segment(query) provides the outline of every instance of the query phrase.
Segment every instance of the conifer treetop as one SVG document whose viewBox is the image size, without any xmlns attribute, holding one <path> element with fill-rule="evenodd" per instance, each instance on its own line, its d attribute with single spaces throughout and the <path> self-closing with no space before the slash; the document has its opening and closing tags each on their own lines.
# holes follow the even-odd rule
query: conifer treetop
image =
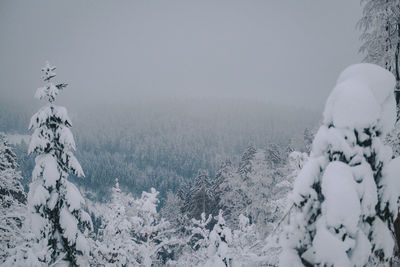
<svg viewBox="0 0 400 267">
<path fill-rule="evenodd" d="M 61 90 L 67 86 L 67 84 L 63 83 L 58 84 L 54 85 L 50 80 L 56 76 L 55 70 L 56 68 L 55 66 L 51 66 L 49 62 L 47 61 L 46 60 L 45 66 L 41 70 L 43 74 L 42 77 L 43 81 L 46 82 L 46 85 L 37 89 L 35 94 L 35 98 L 40 99 L 44 99 L 50 103 L 53 103 L 56 99 L 57 95 L 59 94 Z"/>
</svg>

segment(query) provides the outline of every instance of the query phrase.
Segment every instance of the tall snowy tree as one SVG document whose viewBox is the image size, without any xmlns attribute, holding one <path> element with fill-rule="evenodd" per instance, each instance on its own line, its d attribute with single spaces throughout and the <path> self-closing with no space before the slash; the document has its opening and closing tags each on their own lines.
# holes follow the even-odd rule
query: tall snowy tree
<svg viewBox="0 0 400 267">
<path fill-rule="evenodd" d="M 200 170 L 195 178 L 193 183 L 189 190 L 187 199 L 185 200 L 184 207 L 184 211 L 189 214 L 189 218 L 200 218 L 202 213 L 209 214 L 214 214 L 216 206 L 215 197 L 214 187 L 212 182 L 209 177 L 206 171 Z"/>
<path fill-rule="evenodd" d="M 165 203 L 160 212 L 162 218 L 169 222 L 173 228 L 177 229 L 179 234 L 185 235 L 187 231 L 190 221 L 187 214 L 183 213 L 182 211 L 184 204 L 182 198 L 170 191 L 167 194 L 167 199 Z"/>
<path fill-rule="evenodd" d="M 365 266 L 370 263 L 388 262 L 392 256 L 394 247 L 393 224 L 399 208 L 400 181 L 399 176 L 400 170 L 399 158 L 393 159 L 391 148 L 383 144 L 382 139 L 393 127 L 396 119 L 394 93 L 395 79 L 390 72 L 376 65 L 368 64 L 358 64 L 349 67 L 341 73 L 336 85 L 326 103 L 323 123 L 315 137 L 310 158 L 304 166 L 295 180 L 294 187 L 291 197 L 291 212 L 281 240 L 283 247 L 280 266 Z"/>
<path fill-rule="evenodd" d="M 223 210 L 225 215 L 229 217 L 231 213 L 232 209 L 230 208 L 234 207 L 235 200 L 235 196 L 236 192 L 232 190 L 234 186 L 231 184 L 239 181 L 239 176 L 236 171 L 230 160 L 227 160 L 221 164 L 221 166 L 216 175 L 214 184 L 215 188 L 216 203 L 218 204 L 218 209 Z"/>
<path fill-rule="evenodd" d="M 59 261 L 65 261 L 73 265 L 87 265 L 88 260 L 89 246 L 86 237 L 87 232 L 91 227 L 90 217 L 82 208 L 85 202 L 76 186 L 66 179 L 70 173 L 80 177 L 84 177 L 83 171 L 78 161 L 73 154 L 75 147 L 74 139 L 70 129 L 72 125 L 65 108 L 54 104 L 57 96 L 67 85 L 63 83 L 53 84 L 52 79 L 56 76 L 55 67 L 46 62 L 46 66 L 42 69 L 45 86 L 37 89 L 35 97 L 46 101 L 47 105 L 41 108 L 31 119 L 29 129 L 33 130 L 28 152 L 38 154 L 35 160 L 36 164 L 32 174 L 32 180 L 28 196 L 28 204 L 31 213 L 30 217 L 32 230 L 36 237 L 38 243 L 42 243 L 46 251 L 43 255 L 39 256 L 39 260 L 49 265 Z"/>
<path fill-rule="evenodd" d="M 238 170 L 239 174 L 243 177 L 241 178 L 246 181 L 248 179 L 247 175 L 252 171 L 252 162 L 251 162 L 255 157 L 255 155 L 257 152 L 256 148 L 252 147 L 254 146 L 249 146 L 242 155 Z"/>
<path fill-rule="evenodd" d="M 0 133 L 0 264 L 8 257 L 9 249 L 15 247 L 23 237 L 21 234 L 21 228 L 25 218 L 26 206 L 26 194 L 20 182 L 22 177 L 19 171 L 17 171 L 17 159 L 11 147 L 10 147 L 4 134 Z"/>
<path fill-rule="evenodd" d="M 395 76 L 396 80 L 396 97 L 397 105 L 399 105 L 400 99 L 400 72 L 399 68 L 400 40 L 400 0 L 362 0 L 361 2 L 364 6 L 363 11 L 363 15 L 358 24 L 358 25 L 362 32 L 361 39 L 363 42 L 360 51 L 365 54 L 365 61 L 371 63 L 377 64 L 392 72 Z"/>
</svg>

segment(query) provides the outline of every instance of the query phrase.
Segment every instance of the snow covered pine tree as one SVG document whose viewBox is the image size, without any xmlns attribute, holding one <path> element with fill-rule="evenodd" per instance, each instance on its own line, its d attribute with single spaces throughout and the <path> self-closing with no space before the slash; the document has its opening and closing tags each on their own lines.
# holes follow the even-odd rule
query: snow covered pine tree
<svg viewBox="0 0 400 267">
<path fill-rule="evenodd" d="M 9 256 L 9 248 L 14 248 L 22 238 L 21 233 L 22 222 L 24 221 L 26 204 L 26 194 L 20 182 L 21 174 L 16 170 L 17 166 L 17 159 L 14 153 L 8 143 L 5 135 L 0 132 L 0 211 L 0 264 Z"/>
<path fill-rule="evenodd" d="M 68 174 L 71 173 L 79 177 L 84 177 L 83 170 L 72 152 L 75 148 L 75 143 L 70 129 L 71 123 L 65 108 L 53 104 L 61 90 L 68 85 L 60 84 L 54 85 L 50 80 L 55 77 L 55 67 L 46 62 L 46 66 L 42 69 L 45 86 L 37 89 L 35 98 L 47 100 L 48 104 L 40 109 L 31 119 L 29 129 L 34 130 L 31 139 L 28 152 L 38 154 L 35 159 L 35 167 L 32 174 L 32 180 L 28 196 L 28 203 L 32 230 L 45 252 L 37 258 L 46 265 L 62 262 L 75 266 L 77 265 L 86 266 L 88 261 L 89 247 L 86 238 L 87 231 L 91 228 L 91 218 L 82 208 L 84 200 L 76 186 L 67 180 Z"/>
<path fill-rule="evenodd" d="M 362 32 L 360 39 L 363 43 L 359 51 L 365 54 L 365 61 L 371 63 L 377 64 L 392 72 L 395 76 L 396 80 L 396 86 L 395 95 L 398 108 L 400 107 L 400 71 L 399 67 L 400 45 L 400 26 L 399 22 L 400 10 L 400 0 L 361 0 L 363 7 L 363 17 L 358 21 L 358 26 Z"/>
<path fill-rule="evenodd" d="M 185 200 L 184 207 L 184 211 L 188 214 L 190 218 L 196 218 L 196 219 L 200 218 L 202 213 L 209 214 L 214 214 L 216 206 L 215 199 L 215 194 L 213 184 L 209 177 L 207 172 L 203 170 L 199 170 L 197 175 L 194 180 L 194 182 L 190 188 L 189 193 L 189 197 Z"/>
<path fill-rule="evenodd" d="M 283 249 L 279 266 L 363 266 L 378 263 L 388 264 L 393 254 L 394 244 L 393 231 L 393 221 L 398 214 L 400 187 L 400 158 L 392 159 L 392 152 L 390 147 L 383 144 L 382 139 L 393 127 L 396 117 L 394 94 L 395 79 L 390 72 L 376 65 L 370 64 L 357 64 L 349 67 L 342 72 L 335 87 L 329 97 L 325 107 L 323 124 L 315 137 L 310 158 L 296 178 L 291 198 L 293 204 L 288 224 L 281 238 Z"/>
</svg>

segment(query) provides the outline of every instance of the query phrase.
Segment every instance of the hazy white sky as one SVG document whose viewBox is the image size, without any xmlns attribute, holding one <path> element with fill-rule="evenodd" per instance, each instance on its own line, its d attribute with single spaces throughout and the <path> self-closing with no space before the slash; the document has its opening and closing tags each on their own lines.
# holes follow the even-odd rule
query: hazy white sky
<svg viewBox="0 0 400 267">
<path fill-rule="evenodd" d="M 33 95 L 36 88 L 41 86 L 40 69 L 47 58 L 58 67 L 58 80 L 71 84 L 62 97 L 62 101 L 81 105 L 86 103 L 121 102 L 127 103 L 133 99 L 157 97 L 200 97 L 247 98 L 321 109 L 340 71 L 349 64 L 359 62 L 363 57 L 358 54 L 359 34 L 355 26 L 362 13 L 359 0 L 203 0 L 115 1 L 91 0 L 79 1 L 41 0 L 37 1 L 1 0 L 0 8 L 0 98 L 25 103 L 34 102 Z"/>
</svg>

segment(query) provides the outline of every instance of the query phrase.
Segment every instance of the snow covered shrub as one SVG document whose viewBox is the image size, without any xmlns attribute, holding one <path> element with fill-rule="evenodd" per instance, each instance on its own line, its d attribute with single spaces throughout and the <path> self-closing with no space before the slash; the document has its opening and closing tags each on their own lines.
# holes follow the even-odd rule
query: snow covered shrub
<svg viewBox="0 0 400 267">
<path fill-rule="evenodd" d="M 254 224 L 250 224 L 250 222 L 248 218 L 241 214 L 239 217 L 239 228 L 232 231 L 231 252 L 232 262 L 232 266 L 260 266 L 263 260 L 260 256 L 260 248 L 262 248 L 263 241 L 259 240 L 259 235 L 256 230 Z"/>
<path fill-rule="evenodd" d="M 91 227 L 90 217 L 83 209 L 84 201 L 77 187 L 66 179 L 70 173 L 82 178 L 84 174 L 78 161 L 73 154 L 75 147 L 74 139 L 70 129 L 72 125 L 67 113 L 66 108 L 54 105 L 57 95 L 68 85 L 64 84 L 52 84 L 51 79 L 55 77 L 55 67 L 46 62 L 46 66 L 42 69 L 45 86 L 36 90 L 35 98 L 47 100 L 48 104 L 40 109 L 31 119 L 29 129 L 34 131 L 32 135 L 29 147 L 29 153 L 38 153 L 35 160 L 36 164 L 32 174 L 32 180 L 28 196 L 28 204 L 30 212 L 30 223 L 37 242 L 43 244 L 44 253 L 38 256 L 39 260 L 48 266 L 59 260 L 67 261 L 73 265 L 87 265 L 88 261 L 89 247 L 86 238 L 87 232 Z"/>
<path fill-rule="evenodd" d="M 103 214 L 105 227 L 102 229 L 101 240 L 96 240 L 93 247 L 93 264 L 97 265 L 128 266 L 138 264 L 136 260 L 136 252 L 137 248 L 136 244 L 131 237 L 132 225 L 126 213 L 125 204 L 123 201 L 123 195 L 119 187 L 118 178 L 115 185 L 112 189 L 112 201 L 108 208 L 103 210 L 107 213 Z"/>
<path fill-rule="evenodd" d="M 310 158 L 304 166 L 295 181 L 293 191 L 291 195 L 292 209 L 287 225 L 281 238 L 283 249 L 280 262 L 280 266 L 364 266 L 371 262 L 388 262 L 392 256 L 394 247 L 393 222 L 398 213 L 400 188 L 400 158 L 392 159 L 391 148 L 383 144 L 382 138 L 393 128 L 396 117 L 395 101 L 393 91 L 395 80 L 391 72 L 372 64 L 358 64 L 349 67 L 341 73 L 336 85 L 326 103 L 323 123 L 315 137 Z"/>
<path fill-rule="evenodd" d="M 249 219 L 243 215 L 239 215 L 239 228 L 233 231 L 227 226 L 221 210 L 218 215 L 213 218 L 210 214 L 207 218 L 203 212 L 199 220 L 193 219 L 190 231 L 191 233 L 187 243 L 177 260 L 167 262 L 169 266 L 177 266 L 181 267 L 192 266 L 231 266 L 235 267 L 244 266 L 261 266 L 265 261 L 265 257 L 260 257 L 262 245 L 262 241 L 259 238 L 254 226 L 249 223 Z M 213 221 L 215 221 L 214 225 L 211 230 L 209 229 Z"/>
<path fill-rule="evenodd" d="M 232 231 L 226 225 L 222 215 L 222 211 L 220 211 L 218 215 L 215 219 L 216 219 L 217 223 L 215 224 L 213 229 L 210 233 L 208 240 L 209 240 L 209 244 L 207 248 L 207 253 L 208 259 L 204 266 L 212 266 L 219 267 L 232 266 L 232 251 L 231 247 L 232 241 Z"/>
<path fill-rule="evenodd" d="M 157 206 L 159 202 L 157 196 L 160 193 L 153 188 L 151 188 L 150 192 L 143 192 L 141 198 L 137 199 L 134 204 L 137 211 L 137 215 L 131 218 L 132 225 L 133 239 L 137 246 L 138 261 L 141 265 L 146 267 L 162 265 L 168 260 L 174 257 L 174 251 L 179 249 L 179 247 L 186 243 L 186 240 L 176 235 L 177 229 L 173 228 L 168 222 L 161 218 L 157 211 Z"/>
</svg>

